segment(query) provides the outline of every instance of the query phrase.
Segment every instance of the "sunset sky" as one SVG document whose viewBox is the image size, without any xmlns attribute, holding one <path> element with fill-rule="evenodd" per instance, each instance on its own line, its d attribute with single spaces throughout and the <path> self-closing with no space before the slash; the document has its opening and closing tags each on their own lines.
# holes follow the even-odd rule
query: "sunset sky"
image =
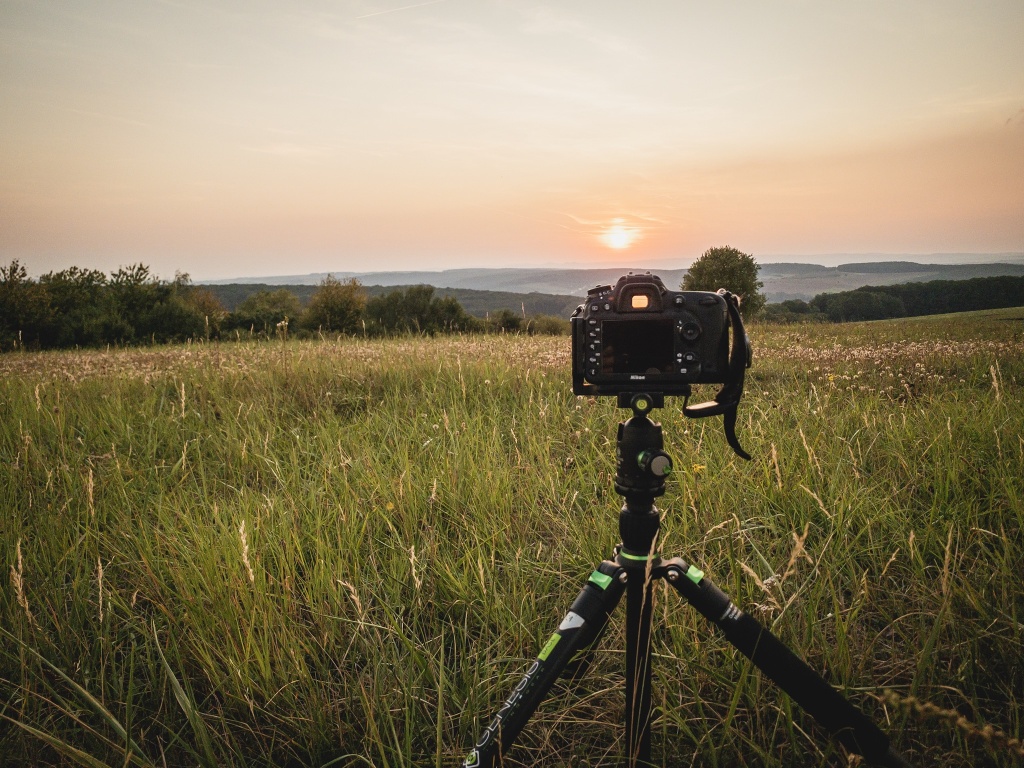
<svg viewBox="0 0 1024 768">
<path fill-rule="evenodd" d="M 166 278 L 181 270 L 198 279 L 336 271 L 532 265 L 640 266 L 677 260 L 681 267 L 710 247 L 730 244 L 763 260 L 842 253 L 1024 252 L 1024 1 L 777 2 L 424 0 L 296 0 L 287 3 L 173 0 L 4 0 L 0 6 L 0 260 L 19 259 L 33 276 L 74 265 L 106 270 L 141 261 Z"/>
</svg>

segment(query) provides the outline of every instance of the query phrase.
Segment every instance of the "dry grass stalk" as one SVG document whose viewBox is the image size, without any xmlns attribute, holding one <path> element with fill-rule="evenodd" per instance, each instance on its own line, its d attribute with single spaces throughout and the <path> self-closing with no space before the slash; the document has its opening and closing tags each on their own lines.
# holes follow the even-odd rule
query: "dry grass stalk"
<svg viewBox="0 0 1024 768">
<path fill-rule="evenodd" d="M 337 582 L 346 589 L 350 597 L 356 608 L 360 621 L 362 621 L 364 617 L 364 610 L 360 598 L 354 585 L 341 579 L 337 579 Z"/>
<path fill-rule="evenodd" d="M 92 468 L 90 467 L 88 472 L 87 481 L 87 494 L 88 506 L 91 518 L 95 518 L 94 491 L 94 476 Z"/>
<path fill-rule="evenodd" d="M 99 622 L 102 624 L 104 620 L 103 599 L 103 581 L 104 573 L 101 558 L 97 556 L 97 571 L 98 593 L 98 610 Z"/>
<path fill-rule="evenodd" d="M 410 562 L 411 570 L 415 586 L 417 593 L 421 590 L 423 582 L 422 578 L 417 574 L 416 560 L 415 545 L 412 545 L 409 550 L 410 554 Z"/>
<path fill-rule="evenodd" d="M 801 484 L 800 487 L 808 493 L 818 504 L 821 511 L 825 514 L 827 518 L 832 519 L 832 514 L 827 509 L 819 496 L 805 485 Z"/>
<path fill-rule="evenodd" d="M 254 572 L 249 559 L 249 547 L 247 539 L 245 520 L 240 523 L 239 534 L 242 547 L 242 559 L 245 566 L 250 583 L 254 584 L 255 580 Z"/>
<path fill-rule="evenodd" d="M 24 587 L 24 580 L 23 576 L 24 572 L 20 537 L 16 545 L 16 566 L 12 565 L 10 571 L 11 582 L 14 589 L 18 605 L 22 607 L 24 611 L 30 626 L 35 626 L 35 622 L 34 617 L 30 609 Z"/>
<path fill-rule="evenodd" d="M 794 531 L 792 535 L 794 542 L 794 547 L 790 555 L 789 561 L 780 581 L 784 581 L 796 572 L 799 561 L 804 560 L 813 565 L 815 560 L 806 552 L 805 546 L 805 542 L 809 534 L 809 528 L 810 522 L 806 523 L 802 534 L 798 534 Z"/>
<path fill-rule="evenodd" d="M 781 491 L 783 487 L 781 475 L 778 459 L 777 449 L 775 443 L 771 443 L 771 456 L 777 482 L 777 486 Z"/>
</svg>

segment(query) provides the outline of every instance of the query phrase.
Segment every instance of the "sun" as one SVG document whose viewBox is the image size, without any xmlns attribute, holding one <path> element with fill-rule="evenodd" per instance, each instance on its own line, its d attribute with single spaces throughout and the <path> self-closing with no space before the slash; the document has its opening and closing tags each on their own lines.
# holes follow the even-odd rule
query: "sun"
<svg viewBox="0 0 1024 768">
<path fill-rule="evenodd" d="M 622 219 L 613 219 L 611 224 L 602 231 L 599 237 L 604 244 L 610 248 L 617 250 L 626 249 L 631 245 L 640 237 L 641 231 L 637 228 L 624 225 Z"/>
</svg>

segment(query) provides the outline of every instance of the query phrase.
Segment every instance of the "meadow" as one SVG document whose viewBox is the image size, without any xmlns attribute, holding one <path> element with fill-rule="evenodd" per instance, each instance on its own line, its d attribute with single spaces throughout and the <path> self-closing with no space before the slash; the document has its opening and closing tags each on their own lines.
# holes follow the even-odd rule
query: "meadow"
<svg viewBox="0 0 1024 768">
<path fill-rule="evenodd" d="M 457 337 L 207 344 L 136 349 L 7 354 L 0 363 L 0 765 L 174 765 L 455 766 L 564 614 L 589 573 L 616 545 L 619 498 L 613 491 L 615 424 L 627 414 L 609 401 L 572 395 L 567 337 L 470 336 Z M 739 460 L 725 444 L 719 420 L 688 421 L 675 401 L 656 413 L 677 466 L 662 500 L 661 550 L 693 562 L 889 732 L 897 748 L 917 766 L 1000 766 L 1024 763 L 1024 309 L 875 323 L 751 327 L 755 353 L 737 431 L 753 462 Z M 858 764 L 661 583 L 655 591 L 654 748 L 659 766 L 846 766 Z M 622 605 L 587 674 L 576 686 L 557 687 L 504 765 L 616 766 L 622 739 Z"/>
</svg>

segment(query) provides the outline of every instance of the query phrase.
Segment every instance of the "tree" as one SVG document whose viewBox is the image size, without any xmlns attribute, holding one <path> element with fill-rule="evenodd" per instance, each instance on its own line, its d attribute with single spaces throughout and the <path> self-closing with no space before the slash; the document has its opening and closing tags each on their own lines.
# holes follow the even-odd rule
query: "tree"
<svg viewBox="0 0 1024 768">
<path fill-rule="evenodd" d="M 367 300 L 361 284 L 356 278 L 341 282 L 329 274 L 321 283 L 317 291 L 313 294 L 301 320 L 301 326 L 311 331 L 337 332 L 351 334 L 356 332 L 360 327 Z"/>
<path fill-rule="evenodd" d="M 283 288 L 276 290 L 259 290 L 240 303 L 236 310 L 229 317 L 229 327 L 240 328 L 270 335 L 274 333 L 278 324 L 284 320 L 298 317 L 302 311 L 298 298 L 289 290 Z"/>
<path fill-rule="evenodd" d="M 488 318 L 488 325 L 494 332 L 501 333 L 520 333 L 523 329 L 523 317 L 509 309 L 503 308 L 491 314 Z"/>
<path fill-rule="evenodd" d="M 374 333 L 394 334 L 409 333 L 426 334 L 447 333 L 471 330 L 476 327 L 476 321 L 466 313 L 454 297 L 436 297 L 432 285 L 416 285 L 403 290 L 397 289 L 369 300 L 366 307 L 366 316 L 371 329 Z"/>
<path fill-rule="evenodd" d="M 760 290 L 764 283 L 758 279 L 759 266 L 751 255 L 729 246 L 710 248 L 690 266 L 681 286 L 683 290 L 715 291 L 723 287 L 742 298 L 740 306 L 742 316 L 748 320 L 759 314 L 766 304 L 767 298 Z"/>
<path fill-rule="evenodd" d="M 14 259 L 8 267 L 0 267 L 0 351 L 32 343 L 37 343 L 40 329 L 46 319 L 48 311 L 47 299 L 37 284 L 29 279 L 26 268 Z"/>
<path fill-rule="evenodd" d="M 105 334 L 110 316 L 106 276 L 100 271 L 71 267 L 62 271 L 46 273 L 39 278 L 39 285 L 46 297 L 50 311 L 40 331 L 40 346 L 47 347 L 95 346 L 106 342 L 107 338 Z"/>
<path fill-rule="evenodd" d="M 211 337 L 219 337 L 222 326 L 228 314 L 220 300 L 209 288 L 189 285 L 185 291 L 183 297 L 184 302 L 198 314 L 203 319 L 204 335 L 207 339 Z"/>
<path fill-rule="evenodd" d="M 111 274 L 107 284 L 109 304 L 104 330 L 105 340 L 123 344 L 151 338 L 155 329 L 149 328 L 148 316 L 160 298 L 159 282 L 151 276 L 149 268 L 141 263 L 126 267 L 122 267 Z"/>
</svg>

